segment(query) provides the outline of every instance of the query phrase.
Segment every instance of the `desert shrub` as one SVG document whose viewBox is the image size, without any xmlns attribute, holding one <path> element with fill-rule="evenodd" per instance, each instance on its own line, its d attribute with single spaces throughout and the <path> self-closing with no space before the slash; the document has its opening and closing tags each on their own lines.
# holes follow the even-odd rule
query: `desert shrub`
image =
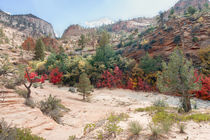
<svg viewBox="0 0 210 140">
<path fill-rule="evenodd" d="M 67 140 L 76 140 L 76 136 L 74 134 L 73 136 L 69 136 L 69 139 Z"/>
<path fill-rule="evenodd" d="M 38 136 L 32 134 L 30 130 L 28 129 L 23 129 L 12 127 L 10 126 L 12 125 L 8 125 L 4 120 L 1 120 L 0 123 L 0 139 L 3 140 L 44 140 L 44 139 Z"/>
<path fill-rule="evenodd" d="M 26 98 L 24 104 L 32 108 L 35 108 L 36 104 L 33 99 L 30 98 Z"/>
<path fill-rule="evenodd" d="M 139 108 L 135 109 L 135 111 L 140 112 L 153 112 L 154 113 L 159 112 L 163 112 L 165 109 L 165 107 L 160 107 L 152 106 L 148 106 L 150 107 L 143 108 Z"/>
<path fill-rule="evenodd" d="M 23 97 L 26 98 L 27 98 L 27 90 L 21 89 L 17 88 L 19 89 L 16 89 L 15 91 L 18 95 Z"/>
<path fill-rule="evenodd" d="M 15 89 L 16 85 L 15 81 L 12 79 L 6 79 L 2 80 L 5 82 L 5 87 L 9 89 Z"/>
<path fill-rule="evenodd" d="M 49 116 L 58 123 L 62 122 L 61 121 L 60 119 L 62 116 L 62 110 L 64 109 L 62 103 L 61 105 L 61 100 L 56 98 L 55 95 L 53 98 L 51 95 L 45 100 L 40 102 L 40 110 L 45 114 Z"/>
<path fill-rule="evenodd" d="M 173 31 L 173 27 L 169 26 L 171 27 L 166 28 L 164 31 L 168 32 L 168 33 L 172 31 Z"/>
<path fill-rule="evenodd" d="M 157 99 L 159 100 L 155 100 L 153 104 L 154 106 L 159 107 L 167 107 L 169 105 L 162 99 Z"/>
<path fill-rule="evenodd" d="M 181 41 L 181 37 L 182 36 L 178 35 L 174 37 L 173 44 L 174 42 L 177 46 Z"/>
<path fill-rule="evenodd" d="M 156 40 L 151 40 L 149 44 L 151 45 L 157 42 Z"/>
<path fill-rule="evenodd" d="M 104 133 L 101 131 L 98 132 L 98 139 L 102 139 L 106 138 L 113 137 L 115 138 L 117 134 L 121 133 L 123 131 L 118 124 L 121 120 L 122 121 L 126 120 L 129 116 L 127 114 L 123 113 L 119 114 L 119 115 L 112 113 L 111 114 L 107 119 L 107 121 L 104 126 Z"/>
<path fill-rule="evenodd" d="M 90 124 L 86 124 L 86 126 L 84 128 L 84 135 L 85 135 L 90 132 L 94 130 L 96 126 L 95 124 L 91 123 Z"/>
<path fill-rule="evenodd" d="M 186 127 L 184 123 L 178 123 L 179 131 L 181 133 L 185 133 L 184 128 L 185 130 L 185 126 Z"/>
<path fill-rule="evenodd" d="M 159 44 L 162 45 L 164 42 L 164 38 L 162 38 L 159 40 Z"/>
<path fill-rule="evenodd" d="M 210 121 L 210 114 L 206 114 L 198 113 L 197 114 L 193 114 L 185 116 L 182 117 L 182 119 L 183 121 L 192 120 L 196 122 L 206 122 Z"/>
<path fill-rule="evenodd" d="M 187 12 L 191 15 L 192 15 L 197 11 L 194 7 L 190 6 L 189 6 L 187 10 Z"/>
<path fill-rule="evenodd" d="M 129 132 L 133 135 L 139 135 L 139 134 L 142 130 L 142 126 L 140 125 L 138 121 L 133 121 L 129 123 L 129 129 L 128 127 Z"/>
<path fill-rule="evenodd" d="M 101 140 L 105 139 L 104 138 L 103 131 L 97 131 L 97 134 L 96 139 Z"/>
<path fill-rule="evenodd" d="M 143 44 L 143 49 L 146 51 L 148 51 L 153 47 L 149 44 L 145 44 L 144 46 Z"/>
<path fill-rule="evenodd" d="M 200 40 L 196 37 L 193 37 L 192 41 L 195 43 L 199 41 Z"/>
<path fill-rule="evenodd" d="M 151 140 L 155 140 L 159 138 L 158 137 L 162 132 L 161 127 L 157 125 L 152 124 L 154 125 L 150 124 L 149 127 L 152 134 L 151 136 Z"/>
</svg>

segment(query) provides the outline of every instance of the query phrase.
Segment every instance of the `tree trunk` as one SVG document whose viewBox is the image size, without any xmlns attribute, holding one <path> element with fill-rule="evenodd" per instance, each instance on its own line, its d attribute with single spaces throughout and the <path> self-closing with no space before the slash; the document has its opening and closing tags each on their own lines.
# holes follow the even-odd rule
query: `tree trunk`
<svg viewBox="0 0 210 140">
<path fill-rule="evenodd" d="M 183 96 L 183 101 L 182 102 L 183 108 L 185 112 L 189 112 L 191 110 L 191 106 L 190 97 L 188 96 Z"/>
<path fill-rule="evenodd" d="M 85 102 L 85 93 L 83 93 L 83 99 Z"/>
<path fill-rule="evenodd" d="M 30 88 L 27 88 L 28 92 L 27 94 L 27 98 L 30 98 L 31 92 Z"/>
</svg>

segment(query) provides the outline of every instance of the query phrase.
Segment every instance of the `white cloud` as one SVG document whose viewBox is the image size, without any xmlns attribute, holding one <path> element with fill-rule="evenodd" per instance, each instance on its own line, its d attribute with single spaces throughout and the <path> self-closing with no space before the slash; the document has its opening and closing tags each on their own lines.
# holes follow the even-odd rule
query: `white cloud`
<svg viewBox="0 0 210 140">
<path fill-rule="evenodd" d="M 91 27 L 98 27 L 104 25 L 106 25 L 114 23 L 111 19 L 107 18 L 101 18 L 101 19 L 93 21 L 88 22 L 88 21 L 85 22 L 85 26 L 93 28 Z"/>
</svg>

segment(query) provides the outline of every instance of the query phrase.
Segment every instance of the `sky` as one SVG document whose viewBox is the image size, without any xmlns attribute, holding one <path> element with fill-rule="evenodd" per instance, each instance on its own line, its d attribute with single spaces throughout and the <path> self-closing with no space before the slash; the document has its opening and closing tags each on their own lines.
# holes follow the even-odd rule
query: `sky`
<svg viewBox="0 0 210 140">
<path fill-rule="evenodd" d="M 79 24 L 83 26 L 92 26 L 96 23 L 98 23 L 97 20 L 108 22 L 115 21 L 120 20 L 118 19 L 124 20 L 133 18 L 138 17 L 152 17 L 156 15 L 161 11 L 167 10 L 175 4 L 179 0 L 0 0 L 0 9 L 11 14 L 26 14 L 30 13 L 42 19 L 43 19 L 52 24 L 55 31 L 58 36 L 61 36 L 64 30 L 70 25 L 75 24 Z"/>
</svg>

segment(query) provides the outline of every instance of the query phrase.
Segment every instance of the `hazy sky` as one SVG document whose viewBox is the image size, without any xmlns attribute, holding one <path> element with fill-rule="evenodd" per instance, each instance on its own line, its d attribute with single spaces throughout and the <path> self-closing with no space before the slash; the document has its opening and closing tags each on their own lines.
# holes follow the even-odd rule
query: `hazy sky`
<svg viewBox="0 0 210 140">
<path fill-rule="evenodd" d="M 102 18 L 108 18 L 115 21 L 121 19 L 126 19 L 143 16 L 147 17 L 151 17 L 157 15 L 159 11 L 167 10 L 175 4 L 179 0 L 0 0 L 0 9 L 9 13 L 14 14 L 26 14 L 31 13 L 49 22 L 53 25 L 55 32 L 60 36 L 66 28 L 71 24 L 76 24 L 85 25 L 85 22 L 89 22 L 101 19 Z"/>
</svg>

